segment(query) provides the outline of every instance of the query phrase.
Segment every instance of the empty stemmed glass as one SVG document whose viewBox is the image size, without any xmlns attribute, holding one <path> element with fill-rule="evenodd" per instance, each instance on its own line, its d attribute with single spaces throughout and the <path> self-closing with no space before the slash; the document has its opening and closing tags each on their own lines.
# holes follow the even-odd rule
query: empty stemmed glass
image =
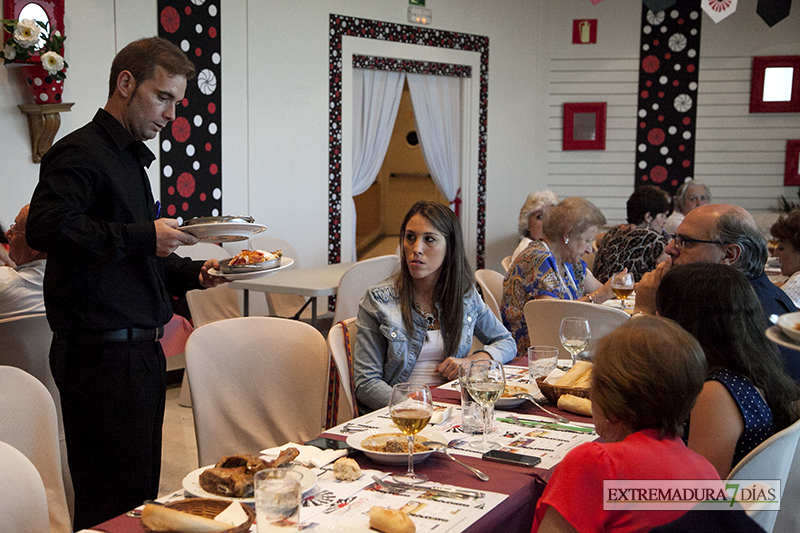
<svg viewBox="0 0 800 533">
<path fill-rule="evenodd" d="M 562 319 L 559 331 L 559 337 L 563 347 L 571 353 L 572 357 L 572 365 L 574 366 L 577 361 L 577 355 L 585 350 L 591 338 L 590 328 L 588 319 L 580 317 L 566 317 Z"/>
<path fill-rule="evenodd" d="M 632 273 L 623 271 L 615 274 L 612 277 L 611 287 L 616 299 L 620 300 L 622 309 L 625 310 L 625 301 L 630 296 L 634 289 L 634 279 Z"/>
<path fill-rule="evenodd" d="M 400 383 L 393 386 L 389 407 L 389 411 L 393 422 L 408 439 L 408 469 L 405 475 L 397 474 L 393 476 L 396 481 L 411 484 L 423 483 L 429 480 L 427 476 L 415 473 L 413 463 L 414 436 L 427 426 L 433 412 L 433 405 L 431 392 L 428 385 L 416 383 Z"/>
<path fill-rule="evenodd" d="M 486 451 L 501 447 L 496 443 L 488 440 L 488 435 L 491 430 L 493 420 L 491 414 L 493 405 L 503 394 L 505 387 L 505 378 L 503 366 L 500 361 L 483 359 L 474 361 L 470 364 L 466 381 L 467 389 L 471 396 L 481 406 L 483 413 L 484 429 L 481 441 L 470 443 L 470 447 L 480 451 Z"/>
</svg>

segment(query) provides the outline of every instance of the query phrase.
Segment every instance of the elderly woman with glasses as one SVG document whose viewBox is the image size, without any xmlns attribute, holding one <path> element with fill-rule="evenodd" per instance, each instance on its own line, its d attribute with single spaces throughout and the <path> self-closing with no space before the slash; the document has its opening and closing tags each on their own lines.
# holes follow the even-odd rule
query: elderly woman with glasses
<svg viewBox="0 0 800 533">
<path fill-rule="evenodd" d="M 780 262 L 781 274 L 790 278 L 781 285 L 782 290 L 790 297 L 796 306 L 800 304 L 800 209 L 795 209 L 783 216 L 773 224 L 770 230 L 771 235 L 778 240 L 775 254 Z"/>
<path fill-rule="evenodd" d="M 665 227 L 665 231 L 669 234 L 673 234 L 688 213 L 697 207 L 711 203 L 711 197 L 710 188 L 706 185 L 695 180 L 690 180 L 683 183 L 678 189 L 673 198 L 674 206 L 674 211 L 667 219 Z"/>
</svg>

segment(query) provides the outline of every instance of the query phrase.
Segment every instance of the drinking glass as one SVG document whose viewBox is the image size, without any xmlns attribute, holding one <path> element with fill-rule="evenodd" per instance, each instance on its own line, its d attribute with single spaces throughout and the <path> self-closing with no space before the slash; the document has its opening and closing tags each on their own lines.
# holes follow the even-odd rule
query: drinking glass
<svg viewBox="0 0 800 533">
<path fill-rule="evenodd" d="M 577 361 L 577 355 L 585 350 L 591 338 L 590 328 L 588 319 L 580 317 L 566 317 L 562 319 L 559 331 L 559 337 L 563 347 L 571 353 L 572 357 L 572 365 L 574 366 Z"/>
<path fill-rule="evenodd" d="M 301 503 L 301 484 L 302 474 L 290 468 L 274 468 L 259 471 L 254 476 L 255 507 L 257 518 L 256 522 L 258 533 L 286 533 L 299 530 L 299 518 Z"/>
<path fill-rule="evenodd" d="M 630 296 L 634 289 L 634 279 L 632 274 L 628 272 L 621 272 L 613 275 L 612 280 L 611 287 L 616 299 L 620 300 L 622 309 L 625 310 L 625 300 Z"/>
<path fill-rule="evenodd" d="M 530 346 L 527 351 L 528 355 L 529 371 L 531 380 L 535 382 L 538 377 L 546 378 L 556 367 L 558 358 L 558 348 L 551 346 Z"/>
<path fill-rule="evenodd" d="M 470 362 L 466 362 L 459 365 L 459 387 L 461 395 L 461 429 L 463 433 L 475 434 L 482 431 L 484 423 L 482 410 L 479 404 L 473 400 L 467 389 L 467 380 Z"/>
<path fill-rule="evenodd" d="M 416 383 L 400 383 L 393 386 L 389 407 L 390 415 L 394 423 L 408 439 L 408 469 L 405 475 L 397 474 L 393 476 L 396 481 L 411 484 L 423 483 L 428 480 L 427 476 L 415 473 L 413 462 L 414 436 L 427 426 L 432 415 L 433 409 L 432 395 L 428 385 Z"/>
<path fill-rule="evenodd" d="M 500 445 L 488 439 L 492 424 L 492 417 L 489 413 L 494 404 L 501 396 L 505 388 L 505 377 L 502 363 L 495 360 L 480 359 L 472 362 L 469 367 L 467 379 L 467 389 L 474 400 L 481 405 L 483 411 L 484 427 L 482 438 L 477 442 L 470 443 L 470 447 L 479 451 L 486 451 L 500 447 Z"/>
</svg>

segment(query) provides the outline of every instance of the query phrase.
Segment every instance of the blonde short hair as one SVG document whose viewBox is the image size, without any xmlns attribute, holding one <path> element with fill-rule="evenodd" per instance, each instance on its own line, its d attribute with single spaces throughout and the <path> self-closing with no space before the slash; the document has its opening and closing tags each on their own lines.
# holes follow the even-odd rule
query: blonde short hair
<svg viewBox="0 0 800 533">
<path fill-rule="evenodd" d="M 606 219 L 602 212 L 592 203 L 584 198 L 572 196 L 567 198 L 548 210 L 544 217 L 543 230 L 546 237 L 552 241 L 560 240 L 564 234 L 581 234 L 594 225 L 599 228 L 606 224 Z"/>
<path fill-rule="evenodd" d="M 523 237 L 530 237 L 529 230 L 530 217 L 537 211 L 544 208 L 557 205 L 559 201 L 558 195 L 552 191 L 536 191 L 528 195 L 526 200 L 520 211 L 518 223 L 518 232 Z"/>
</svg>

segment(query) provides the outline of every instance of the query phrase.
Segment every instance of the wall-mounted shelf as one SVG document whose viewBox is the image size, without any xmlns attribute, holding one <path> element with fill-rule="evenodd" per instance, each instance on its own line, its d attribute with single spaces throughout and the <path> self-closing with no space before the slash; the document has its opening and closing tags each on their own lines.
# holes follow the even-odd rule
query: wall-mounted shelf
<svg viewBox="0 0 800 533">
<path fill-rule="evenodd" d="M 51 146 L 54 138 L 60 126 L 60 112 L 69 112 L 74 103 L 62 103 L 58 104 L 26 105 L 18 105 L 18 108 L 27 116 L 32 150 L 32 159 L 34 163 L 40 163 L 43 156 Z"/>
</svg>

